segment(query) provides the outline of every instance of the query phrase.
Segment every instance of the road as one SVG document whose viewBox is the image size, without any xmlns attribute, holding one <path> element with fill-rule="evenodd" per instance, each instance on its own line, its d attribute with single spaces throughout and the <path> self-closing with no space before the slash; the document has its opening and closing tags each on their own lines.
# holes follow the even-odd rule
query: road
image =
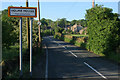
<svg viewBox="0 0 120 80">
<path fill-rule="evenodd" d="M 88 50 L 82 49 L 71 44 L 66 42 L 55 39 L 51 36 L 50 36 L 42 38 L 44 39 L 43 42 L 46 46 L 46 61 L 45 74 L 45 78 L 62 78 L 77 79 L 84 79 L 89 80 L 87 79 L 94 80 L 104 80 L 108 79 L 112 80 L 119 80 L 119 75 L 118 68 L 119 68 L 118 64 L 112 62 L 97 55 L 87 51 Z"/>
</svg>

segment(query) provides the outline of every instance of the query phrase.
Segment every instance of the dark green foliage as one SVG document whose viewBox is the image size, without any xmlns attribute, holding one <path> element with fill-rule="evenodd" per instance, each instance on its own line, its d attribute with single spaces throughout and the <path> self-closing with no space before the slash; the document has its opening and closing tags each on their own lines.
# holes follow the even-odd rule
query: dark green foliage
<svg viewBox="0 0 120 80">
<path fill-rule="evenodd" d="M 77 23 L 80 24 L 82 25 L 80 26 L 87 27 L 87 20 L 81 19 L 82 20 L 78 20 Z"/>
<path fill-rule="evenodd" d="M 16 28 L 20 27 L 18 26 L 19 22 L 18 18 L 12 18 L 8 17 L 8 13 L 7 15 L 8 11 L 7 9 L 3 11 L 2 12 L 2 46 L 7 48 L 11 45 L 16 43 L 18 40 L 18 35 L 17 37 L 18 33 L 17 31 L 19 30 Z"/>
<path fill-rule="evenodd" d="M 64 29 L 60 27 L 55 27 L 55 33 L 59 33 L 57 32 L 62 33 Z"/>
<path fill-rule="evenodd" d="M 70 30 L 70 29 L 66 31 L 68 34 L 72 34 L 73 33 L 72 30 Z"/>
<path fill-rule="evenodd" d="M 61 18 L 59 22 L 58 20 L 58 26 L 62 28 L 65 28 L 66 22 L 66 18 L 62 18 L 62 20 Z"/>
<path fill-rule="evenodd" d="M 45 30 L 42 32 L 42 36 L 48 36 L 52 35 L 53 31 L 51 30 Z"/>
<path fill-rule="evenodd" d="M 48 25 L 47 20 L 44 18 L 42 18 L 41 21 L 41 29 L 46 30 Z"/>
<path fill-rule="evenodd" d="M 72 20 L 71 22 L 71 26 L 75 25 L 77 22 L 77 20 Z"/>
<path fill-rule="evenodd" d="M 54 38 L 62 40 L 64 40 L 64 36 L 60 33 L 58 32 L 54 34 Z"/>
<path fill-rule="evenodd" d="M 118 40 L 120 40 L 119 35 L 120 37 L 120 21 L 118 19 L 118 15 L 113 13 L 112 14 L 112 9 L 111 9 L 104 7 L 96 5 L 96 7 L 94 8 L 90 8 L 92 9 L 87 10 L 86 19 L 87 19 L 88 33 L 89 37 L 87 45 L 87 49 L 89 49 L 89 50 L 99 54 L 102 53 L 106 54 L 106 55 L 110 53 L 108 52 L 112 52 L 116 50 L 116 47 L 118 47 L 120 41 Z"/>
</svg>

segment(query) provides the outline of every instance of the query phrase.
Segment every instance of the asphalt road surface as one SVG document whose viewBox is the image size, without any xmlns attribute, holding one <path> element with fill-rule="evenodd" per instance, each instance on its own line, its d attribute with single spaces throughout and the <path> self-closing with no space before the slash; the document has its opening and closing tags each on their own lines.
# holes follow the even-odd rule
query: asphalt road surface
<svg viewBox="0 0 120 80">
<path fill-rule="evenodd" d="M 82 49 L 71 44 L 66 42 L 55 39 L 51 36 L 50 36 L 42 38 L 44 39 L 43 42 L 46 46 L 46 59 L 45 74 L 45 78 L 56 78 L 73 79 L 78 79 L 95 80 L 93 79 L 100 80 L 107 80 L 105 79 L 112 80 L 118 80 L 120 79 L 119 68 L 118 64 L 114 63 L 109 60 L 102 58 L 101 57 L 97 55 L 87 51 L 88 50 Z"/>
</svg>

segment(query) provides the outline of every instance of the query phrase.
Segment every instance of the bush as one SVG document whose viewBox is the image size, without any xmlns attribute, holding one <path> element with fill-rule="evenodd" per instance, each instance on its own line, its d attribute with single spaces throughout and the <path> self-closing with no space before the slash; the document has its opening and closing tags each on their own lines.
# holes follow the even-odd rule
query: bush
<svg viewBox="0 0 120 80">
<path fill-rule="evenodd" d="M 87 10 L 86 18 L 87 20 L 88 30 L 89 40 L 88 38 L 87 48 L 88 50 L 93 51 L 93 52 L 98 54 L 103 53 L 107 55 L 111 52 L 115 51 L 116 49 L 116 47 L 118 47 L 120 40 L 119 42 L 120 38 L 119 39 L 120 31 L 120 22 L 118 18 L 118 15 L 113 13 L 112 14 L 112 9 L 107 8 L 100 6 L 96 5 L 95 8 L 90 8 L 92 9 Z"/>
<path fill-rule="evenodd" d="M 74 43 L 73 38 L 73 36 L 69 35 L 64 35 L 64 41 L 70 43 Z"/>
<path fill-rule="evenodd" d="M 55 27 L 55 33 L 62 33 L 64 29 L 60 27 Z"/>
<path fill-rule="evenodd" d="M 60 33 L 56 33 L 54 36 L 54 38 L 61 39 L 59 40 L 64 40 L 66 42 L 71 43 L 79 47 L 86 48 L 86 44 L 88 39 L 87 35 L 86 37 L 77 36 L 76 38 L 76 36 L 68 35 L 64 35 L 64 36 Z"/>
<path fill-rule="evenodd" d="M 43 31 L 42 32 L 42 36 L 48 36 L 54 34 L 54 31 L 52 30 L 45 30 Z"/>
<path fill-rule="evenodd" d="M 76 38 L 75 43 L 74 44 L 79 47 L 86 48 L 86 42 L 87 44 L 86 40 L 87 42 L 87 37 L 82 37 L 80 38 Z"/>
<path fill-rule="evenodd" d="M 55 33 L 54 38 L 62 40 L 64 40 L 64 38 L 62 34 L 60 33 Z"/>
</svg>

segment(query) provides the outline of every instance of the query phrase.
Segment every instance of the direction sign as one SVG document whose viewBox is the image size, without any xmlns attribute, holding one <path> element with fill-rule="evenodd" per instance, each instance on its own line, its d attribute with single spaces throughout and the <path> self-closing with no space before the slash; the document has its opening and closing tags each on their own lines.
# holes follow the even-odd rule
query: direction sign
<svg viewBox="0 0 120 80">
<path fill-rule="evenodd" d="M 8 16 L 11 17 L 32 17 L 30 18 L 34 17 L 37 17 L 37 8 L 35 7 L 8 7 Z"/>
</svg>

